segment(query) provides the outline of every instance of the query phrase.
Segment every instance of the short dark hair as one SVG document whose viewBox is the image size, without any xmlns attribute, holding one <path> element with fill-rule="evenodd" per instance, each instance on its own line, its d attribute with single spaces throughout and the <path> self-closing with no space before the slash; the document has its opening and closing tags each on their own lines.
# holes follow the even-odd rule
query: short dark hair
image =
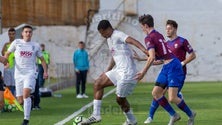
<svg viewBox="0 0 222 125">
<path fill-rule="evenodd" d="M 175 28 L 177 29 L 178 27 L 178 25 L 176 21 L 172 20 L 167 20 L 166 25 L 171 25 Z"/>
<path fill-rule="evenodd" d="M 144 25 L 145 24 L 146 24 L 150 27 L 154 27 L 154 20 L 152 16 L 148 14 L 145 14 L 139 17 L 139 22 Z"/>
<path fill-rule="evenodd" d="M 8 32 L 16 32 L 16 30 L 15 29 L 11 27 L 12 28 L 9 28 Z"/>
<path fill-rule="evenodd" d="M 28 28 L 32 30 L 33 30 L 33 27 L 29 25 L 26 25 L 22 27 L 22 31 L 26 28 Z"/>
<path fill-rule="evenodd" d="M 41 47 L 45 47 L 45 44 L 41 43 L 40 45 Z"/>
<path fill-rule="evenodd" d="M 101 30 L 100 29 L 104 30 L 110 27 L 111 29 L 112 27 L 112 26 L 108 20 L 101 20 L 98 25 L 97 30 Z"/>
<path fill-rule="evenodd" d="M 81 44 L 85 45 L 86 44 L 82 41 L 80 41 L 79 44 Z"/>
</svg>

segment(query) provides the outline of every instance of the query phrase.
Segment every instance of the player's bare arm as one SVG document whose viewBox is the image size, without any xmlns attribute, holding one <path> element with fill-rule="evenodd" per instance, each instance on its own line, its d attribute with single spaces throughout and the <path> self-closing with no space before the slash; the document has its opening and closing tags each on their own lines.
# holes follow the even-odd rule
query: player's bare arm
<svg viewBox="0 0 222 125">
<path fill-rule="evenodd" d="M 5 43 L 1 52 L 2 54 L 2 56 L 4 56 L 6 51 L 7 51 L 7 44 L 9 43 Z"/>
<path fill-rule="evenodd" d="M 155 59 L 155 50 L 154 49 L 150 49 L 148 52 L 149 54 L 147 55 L 149 55 L 146 62 L 145 66 L 141 72 L 137 73 L 136 79 L 139 80 L 141 80 L 144 76 L 150 67 L 153 63 Z"/>
<path fill-rule="evenodd" d="M 7 60 L 11 52 L 7 51 L 4 55 L 4 56 Z"/>
<path fill-rule="evenodd" d="M 47 74 L 48 68 L 47 70 L 47 65 L 43 57 L 39 57 L 40 61 L 41 60 L 44 71 L 43 77 L 46 79 L 48 78 L 48 72 Z"/>
<path fill-rule="evenodd" d="M 147 60 L 147 56 L 145 57 L 143 57 L 139 56 L 137 52 L 133 49 L 132 48 L 133 54 L 133 58 L 139 61 L 146 61 Z"/>
<path fill-rule="evenodd" d="M 196 58 L 196 56 L 195 52 L 193 52 L 189 54 L 187 58 L 183 61 L 181 63 L 183 66 L 187 64 Z"/>
<path fill-rule="evenodd" d="M 147 61 L 147 57 L 148 59 L 147 55 L 146 57 L 140 57 L 134 49 L 133 51 L 133 55 L 134 59 L 138 60 L 139 61 Z M 153 63 L 153 65 L 159 65 L 163 64 L 163 61 L 161 60 L 154 60 Z"/>
<path fill-rule="evenodd" d="M 141 72 L 137 73 L 137 76 L 134 78 L 139 81 L 140 80 L 142 79 L 150 67 L 153 63 L 153 62 L 155 59 L 155 51 L 154 49 L 150 49 L 148 52 L 147 50 L 141 43 L 131 37 L 128 37 L 126 40 L 126 42 L 131 44 L 137 47 L 138 48 L 148 56 L 147 59 L 146 65 L 145 66 Z"/>
<path fill-rule="evenodd" d="M 112 57 L 110 62 L 106 70 L 106 72 L 111 70 L 115 65 L 115 61 L 114 61 L 113 57 Z"/>
<path fill-rule="evenodd" d="M 135 46 L 139 49 L 145 54 L 148 56 L 149 55 L 148 52 L 144 46 L 138 41 L 131 37 L 128 37 L 126 40 L 126 42 Z"/>
<path fill-rule="evenodd" d="M 7 51 L 4 56 L 5 59 L 7 59 L 7 63 L 5 64 L 4 64 L 6 69 L 8 66 L 9 68 L 8 59 L 8 58 L 11 52 Z"/>
<path fill-rule="evenodd" d="M 1 56 L 0 57 L 0 62 L 4 64 L 5 66 L 8 62 L 8 61 L 5 57 Z"/>
</svg>

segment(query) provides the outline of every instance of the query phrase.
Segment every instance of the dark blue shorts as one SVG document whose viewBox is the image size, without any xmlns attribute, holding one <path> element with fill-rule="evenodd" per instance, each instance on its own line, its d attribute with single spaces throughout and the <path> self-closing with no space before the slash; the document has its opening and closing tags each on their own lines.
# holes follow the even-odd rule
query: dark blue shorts
<svg viewBox="0 0 222 125">
<path fill-rule="evenodd" d="M 163 88 L 173 87 L 177 87 L 179 92 L 183 86 L 183 85 L 185 78 L 185 77 L 181 63 L 177 58 L 174 58 L 172 61 L 167 64 L 164 64 L 161 71 L 158 76 L 156 82 L 156 86 L 161 86 Z"/>
</svg>

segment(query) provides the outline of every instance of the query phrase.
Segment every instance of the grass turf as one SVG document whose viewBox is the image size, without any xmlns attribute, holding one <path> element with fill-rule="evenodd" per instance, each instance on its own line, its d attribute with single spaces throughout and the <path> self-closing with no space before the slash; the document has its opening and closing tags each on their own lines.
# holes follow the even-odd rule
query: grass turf
<svg viewBox="0 0 222 125">
<path fill-rule="evenodd" d="M 221 97 L 222 83 L 220 82 L 187 82 L 184 87 L 182 91 L 186 102 L 190 107 L 192 109 L 198 113 L 195 120 L 195 125 L 220 125 L 222 121 L 222 95 Z M 93 100 L 93 95 L 92 84 L 87 84 L 87 93 L 90 98 L 86 99 L 75 99 L 75 88 L 71 88 L 64 90 L 55 92 L 63 95 L 61 98 L 55 97 L 41 98 L 41 105 L 42 109 L 37 111 L 32 111 L 31 114 L 30 125 L 52 125 L 62 120 L 68 116 Z M 138 125 L 142 125 L 147 116 L 149 110 L 149 106 L 152 100 L 151 91 L 153 87 L 153 84 L 139 83 L 135 89 L 133 94 L 130 96 L 128 98 L 134 113 L 138 121 Z M 102 121 L 97 125 L 118 125 L 124 122 L 125 118 L 120 109 L 116 103 L 115 99 L 115 95 L 114 93 L 104 99 L 102 105 L 101 111 L 102 117 Z M 8 112 L 0 113 L 0 121 L 1 125 L 16 125 L 21 124 L 23 117 L 23 113 L 18 111 L 13 112 Z M 157 111 L 154 118 L 152 125 L 163 125 L 168 123 L 169 117 L 165 110 L 160 107 Z M 174 105 L 173 104 L 174 109 L 180 113 L 182 119 L 174 124 L 176 125 L 187 125 L 187 116 Z M 92 111 L 92 107 L 82 113 L 80 113 L 86 117 L 90 115 Z M 105 88 L 106 92 L 115 87 Z M 65 124 L 68 125 L 72 125 L 72 120 Z"/>
</svg>

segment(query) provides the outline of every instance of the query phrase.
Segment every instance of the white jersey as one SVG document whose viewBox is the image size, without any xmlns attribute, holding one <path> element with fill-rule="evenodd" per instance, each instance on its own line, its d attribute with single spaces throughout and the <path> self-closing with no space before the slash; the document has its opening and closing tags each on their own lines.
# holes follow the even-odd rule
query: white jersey
<svg viewBox="0 0 222 125">
<path fill-rule="evenodd" d="M 25 76 L 29 74 L 30 75 L 32 75 L 36 73 L 36 57 L 41 57 L 42 55 L 41 48 L 40 50 L 40 45 L 37 43 L 32 41 L 26 42 L 22 39 L 18 39 L 14 40 L 8 49 L 9 52 L 14 52 L 15 60 L 15 78 L 17 78 L 19 76 Z"/>
<path fill-rule="evenodd" d="M 126 40 L 129 36 L 124 33 L 120 31 L 114 30 L 111 37 L 107 39 L 108 45 L 114 60 L 116 65 L 116 68 L 113 70 L 115 70 L 123 77 L 122 79 L 128 80 L 132 80 L 135 76 L 137 72 L 136 66 L 134 62 L 134 61 L 130 47 L 126 42 Z"/>
</svg>

